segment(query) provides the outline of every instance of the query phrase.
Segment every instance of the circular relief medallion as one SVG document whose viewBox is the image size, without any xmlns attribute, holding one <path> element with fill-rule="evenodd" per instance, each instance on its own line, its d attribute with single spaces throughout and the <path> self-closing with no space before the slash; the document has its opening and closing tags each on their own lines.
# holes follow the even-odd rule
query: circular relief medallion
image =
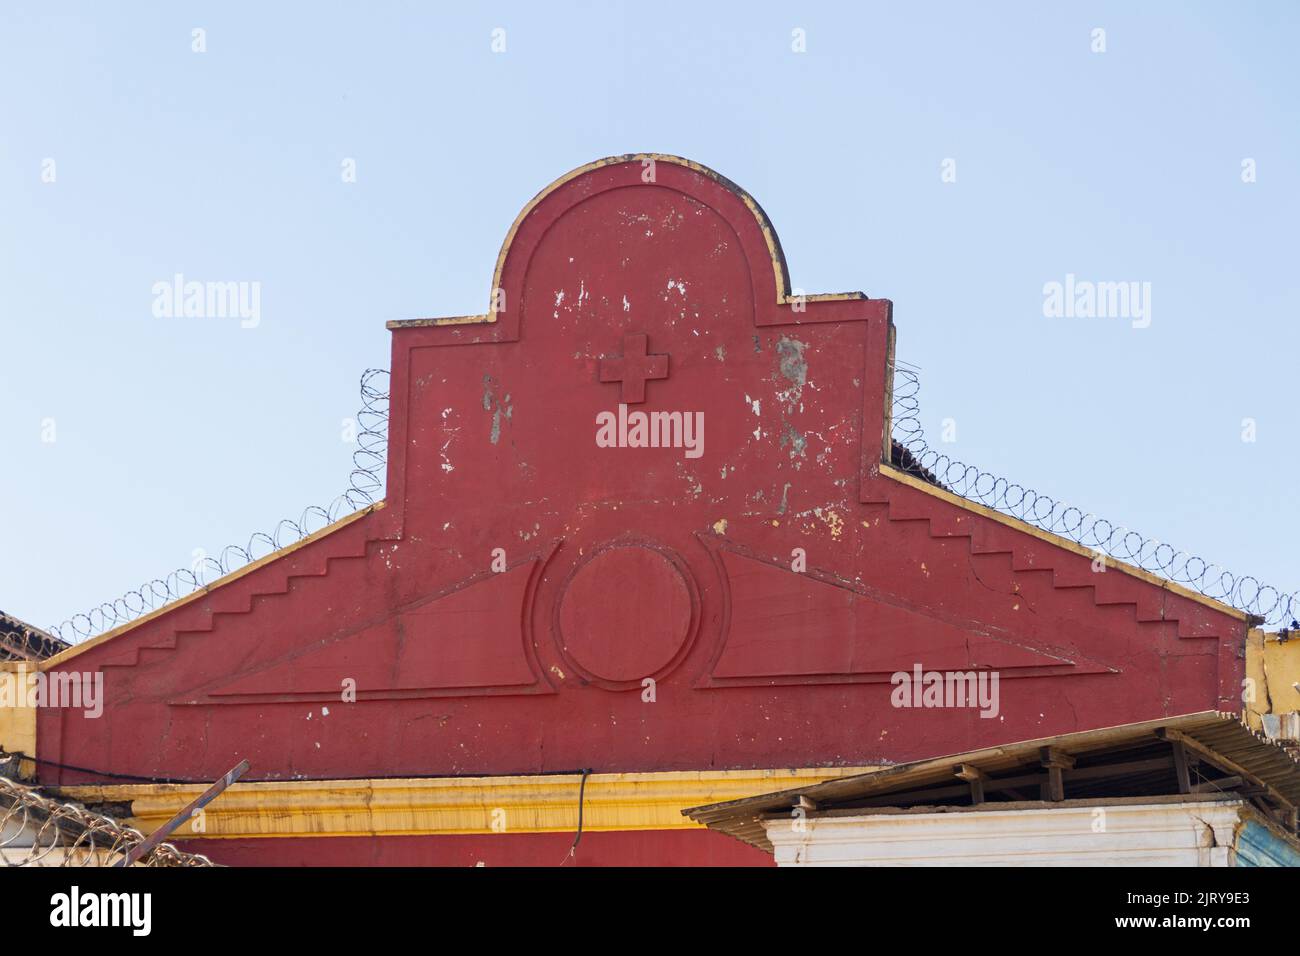
<svg viewBox="0 0 1300 956">
<path fill-rule="evenodd" d="M 692 593 L 680 569 L 661 553 L 648 547 L 628 545 L 612 547 L 595 554 L 573 574 L 561 600 L 558 617 L 564 652 L 572 661 L 595 677 L 614 682 L 640 681 L 670 664 L 689 636 L 692 619 Z"/>
</svg>

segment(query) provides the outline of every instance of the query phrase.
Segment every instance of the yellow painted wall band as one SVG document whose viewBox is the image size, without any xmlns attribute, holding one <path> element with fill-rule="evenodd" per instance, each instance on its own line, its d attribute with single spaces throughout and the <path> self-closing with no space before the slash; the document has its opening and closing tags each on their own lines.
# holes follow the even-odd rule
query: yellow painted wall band
<svg viewBox="0 0 1300 956">
<path fill-rule="evenodd" d="M 237 783 L 207 806 L 200 833 L 184 826 L 175 835 L 217 838 L 569 832 L 577 828 L 580 774 L 461 778 L 415 778 Z M 699 829 L 699 825 L 681 815 L 682 808 L 741 798 L 865 772 L 871 767 L 846 768 L 782 769 L 591 774 L 587 780 L 583 802 L 583 828 L 592 831 Z M 205 789 L 205 785 L 157 785 L 63 786 L 57 793 L 83 803 L 131 802 L 131 825 L 149 834 Z"/>
</svg>

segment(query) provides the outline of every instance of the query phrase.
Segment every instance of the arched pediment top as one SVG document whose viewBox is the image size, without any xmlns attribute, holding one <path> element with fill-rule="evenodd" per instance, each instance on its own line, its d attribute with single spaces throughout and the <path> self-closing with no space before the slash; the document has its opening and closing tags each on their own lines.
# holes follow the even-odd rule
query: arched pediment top
<svg viewBox="0 0 1300 956">
<path fill-rule="evenodd" d="M 473 315 L 388 322 L 391 329 L 437 326 L 493 326 L 490 334 L 487 329 L 461 329 L 455 336 L 461 341 L 512 340 L 518 337 L 518 308 L 529 263 L 551 227 L 579 205 L 607 191 L 642 186 L 671 190 L 707 208 L 724 220 L 736 236 L 748 264 L 759 325 L 889 318 L 888 300 L 871 300 L 862 292 L 794 295 L 782 246 L 772 222 L 757 201 L 740 186 L 701 163 L 681 157 L 657 153 L 638 153 L 606 157 L 576 168 L 554 180 L 525 205 L 508 230 L 496 260 L 486 311 Z"/>
</svg>

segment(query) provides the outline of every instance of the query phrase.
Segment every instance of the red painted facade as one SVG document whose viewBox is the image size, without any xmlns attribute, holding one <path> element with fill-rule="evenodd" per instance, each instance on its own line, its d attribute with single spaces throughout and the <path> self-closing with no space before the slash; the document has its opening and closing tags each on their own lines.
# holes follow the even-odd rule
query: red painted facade
<svg viewBox="0 0 1300 956">
<path fill-rule="evenodd" d="M 254 839 L 186 840 L 186 851 L 204 854 L 226 866 L 436 866 L 459 867 L 485 866 L 588 867 L 625 866 L 681 867 L 714 866 L 774 867 L 771 854 L 712 830 L 631 830 L 584 833 L 571 857 L 574 839 L 573 833 L 549 833 L 395 836 L 380 838 L 353 836 L 323 838 L 301 837 Z"/>
<path fill-rule="evenodd" d="M 1095 574 L 1087 557 L 882 474 L 892 330 L 890 302 L 858 296 L 792 302 L 776 236 L 748 197 L 708 171 L 660 158 L 652 172 L 639 159 L 594 166 L 550 189 L 525 212 L 503 251 L 494 321 L 393 328 L 387 506 L 65 661 L 64 669 L 105 671 L 106 715 L 95 721 L 69 710 L 39 714 L 40 756 L 64 764 L 151 777 L 212 779 L 246 757 L 254 779 L 774 768 L 879 764 L 1237 704 L 1244 621 L 1114 568 Z M 999 715 L 987 720 L 975 709 L 895 709 L 890 674 L 924 670 L 996 669 L 1000 676 Z M 681 412 L 653 422 L 666 447 L 600 447 L 636 442 L 635 413 Z M 592 834 L 616 859 L 631 835 Z M 473 840 L 433 858 L 462 861 L 480 852 Z M 100 779 L 46 768 L 42 778 L 69 784 Z M 422 851 L 396 848 L 376 859 L 414 861 Z M 338 861 L 343 843 L 301 857 Z M 347 680 L 356 681 L 357 702 L 340 700 Z"/>
</svg>

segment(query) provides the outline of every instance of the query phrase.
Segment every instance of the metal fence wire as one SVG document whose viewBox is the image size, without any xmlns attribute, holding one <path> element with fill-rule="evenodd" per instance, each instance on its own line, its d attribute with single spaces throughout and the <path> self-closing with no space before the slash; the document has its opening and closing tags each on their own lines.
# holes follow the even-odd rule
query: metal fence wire
<svg viewBox="0 0 1300 956">
<path fill-rule="evenodd" d="M 899 364 L 894 374 L 892 438 L 911 455 L 900 464 L 905 470 L 934 479 L 953 493 L 1070 540 L 1086 548 L 1153 573 L 1260 618 L 1266 625 L 1295 627 L 1300 608 L 1300 591 L 1285 592 L 1250 576 L 1234 574 L 1223 567 L 957 459 L 928 445 L 920 421 L 920 378 L 916 369 Z M 388 370 L 367 369 L 360 380 L 362 407 L 357 416 L 357 446 L 347 489 L 327 506 L 309 506 L 297 520 L 283 519 L 272 531 L 253 534 L 245 546 L 229 545 L 215 558 L 206 557 L 191 567 L 179 569 L 49 629 L 57 637 L 73 644 L 127 622 L 198 590 L 234 570 L 297 541 L 355 511 L 383 499 L 389 410 Z"/>
<path fill-rule="evenodd" d="M 203 589 L 216 580 L 256 560 L 296 542 L 354 512 L 383 499 L 384 490 L 389 409 L 388 370 L 367 369 L 360 380 L 362 406 L 356 417 L 357 436 L 348 488 L 326 506 L 314 505 L 305 509 L 297 519 L 283 519 L 270 532 L 255 532 L 245 545 L 227 545 L 216 557 L 204 556 L 191 565 L 145 583 L 118 598 L 70 618 L 47 630 L 68 643 L 76 643 L 131 621 L 173 601 Z"/>
<path fill-rule="evenodd" d="M 46 797 L 32 788 L 0 775 L 0 862 L 7 866 L 116 866 L 146 837 L 140 831 L 74 803 L 66 803 Z M 215 866 L 208 857 L 179 850 L 175 845 L 163 842 L 143 856 L 137 866 Z"/>
<path fill-rule="evenodd" d="M 1253 576 L 1239 575 L 1204 559 L 959 460 L 928 446 L 920 420 L 920 379 L 916 369 L 899 366 L 894 375 L 892 438 L 912 456 L 902 467 L 918 475 L 927 472 L 951 492 L 1065 538 L 1091 550 L 1155 574 L 1262 619 L 1266 625 L 1296 627 L 1295 616 L 1300 613 L 1300 590 L 1289 592 L 1262 583 Z"/>
</svg>

